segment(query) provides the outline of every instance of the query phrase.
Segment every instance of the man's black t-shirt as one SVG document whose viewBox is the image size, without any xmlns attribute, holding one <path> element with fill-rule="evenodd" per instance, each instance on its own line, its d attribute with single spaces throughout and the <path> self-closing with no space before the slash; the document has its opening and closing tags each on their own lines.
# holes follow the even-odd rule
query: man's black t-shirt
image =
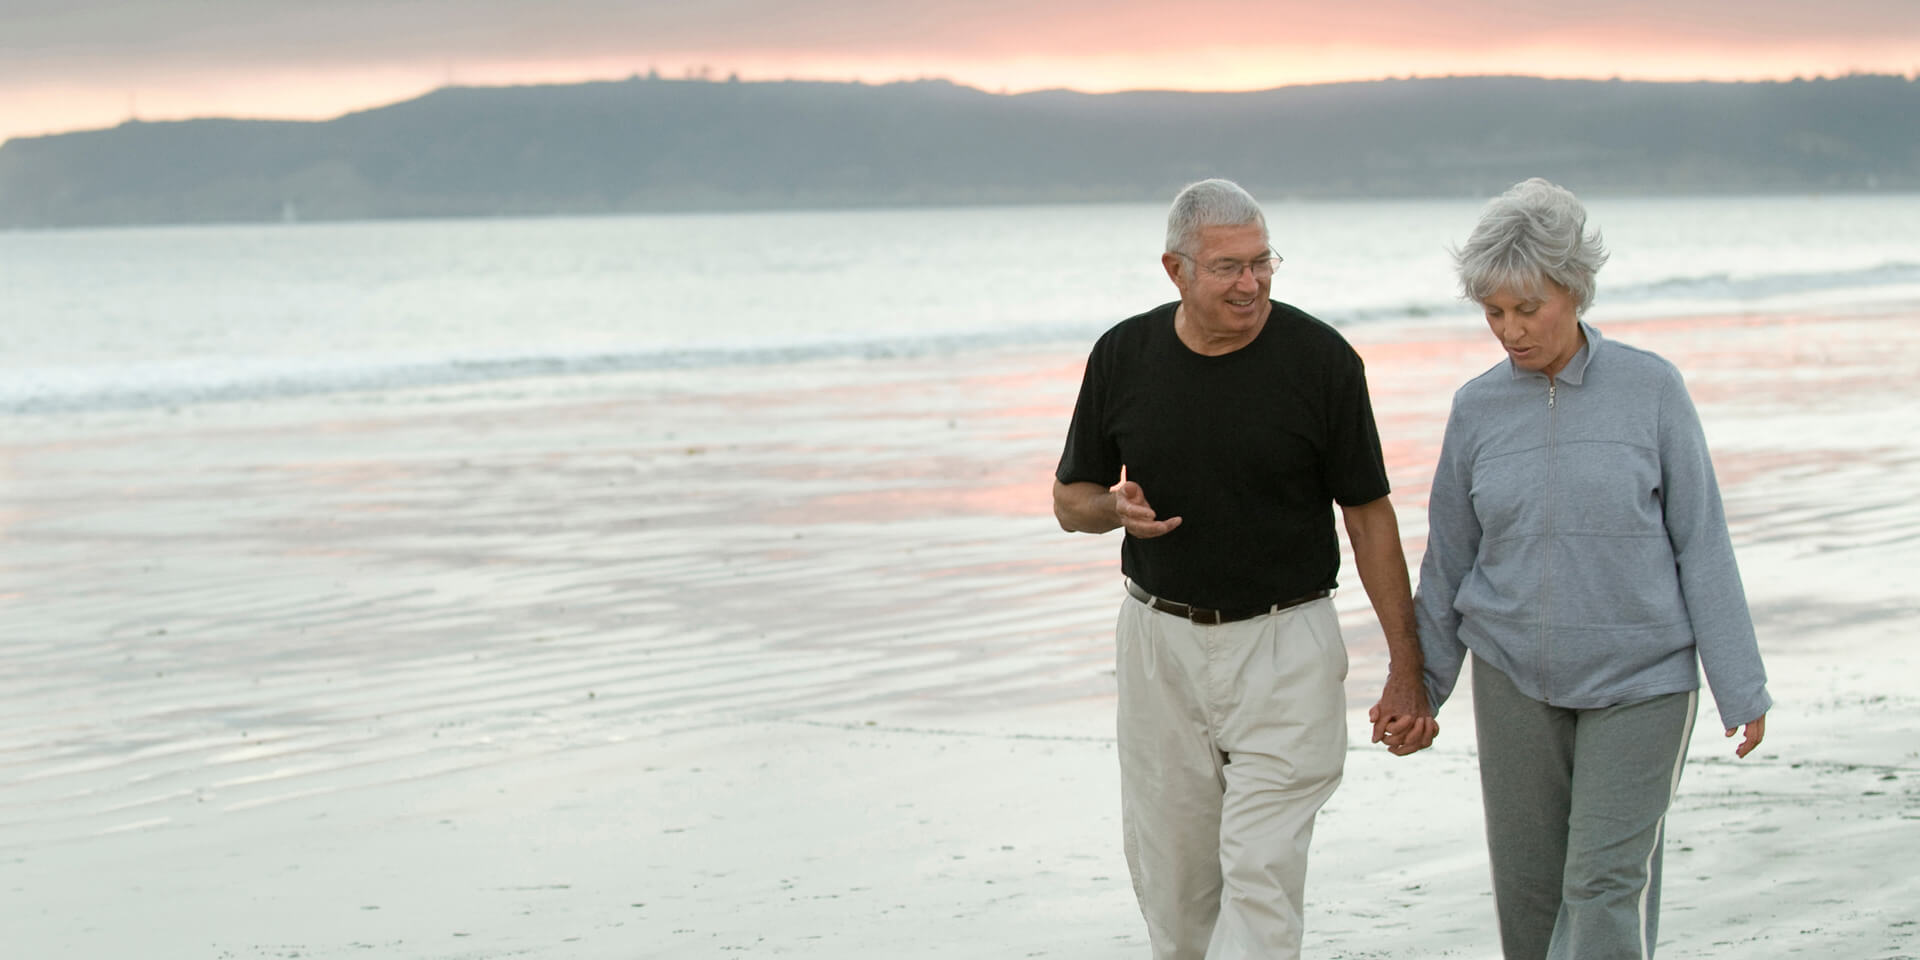
<svg viewBox="0 0 1920 960">
<path fill-rule="evenodd" d="M 1160 538 L 1124 537 L 1122 572 L 1153 594 L 1186 603 L 1226 610 L 1252 609 L 1334 587 L 1340 561 L 1331 502 L 1353 507 L 1388 495 L 1389 489 L 1361 360 L 1334 328 L 1288 305 L 1275 302 L 1261 334 L 1240 350 L 1212 358 L 1194 352 L 1179 341 L 1174 324 L 1177 301 L 1124 321 L 1099 338 L 1090 355 L 1056 479 L 1064 483 L 1088 481 L 1110 486 L 1120 480 L 1122 465 L 1161 519 L 1180 515 L 1183 524 Z"/>
</svg>

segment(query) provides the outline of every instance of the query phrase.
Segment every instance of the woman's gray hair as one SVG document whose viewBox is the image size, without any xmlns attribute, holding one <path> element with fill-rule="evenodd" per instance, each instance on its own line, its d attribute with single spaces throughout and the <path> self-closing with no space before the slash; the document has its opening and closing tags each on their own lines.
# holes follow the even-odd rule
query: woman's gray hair
<svg viewBox="0 0 1920 960">
<path fill-rule="evenodd" d="M 1262 210 L 1252 196 L 1234 182 L 1223 179 L 1208 179 L 1191 184 L 1181 190 L 1174 200 L 1168 215 L 1165 252 L 1191 256 L 1199 232 L 1206 227 L 1257 224 L 1266 232 L 1266 224 Z"/>
<path fill-rule="evenodd" d="M 1608 259 L 1598 231 L 1585 232 L 1586 210 L 1572 192 L 1540 178 L 1533 178 L 1517 184 L 1487 204 L 1477 225 L 1463 246 L 1452 251 L 1463 295 L 1480 303 L 1504 289 L 1527 297 L 1544 296 L 1544 280 L 1550 280 L 1569 291 L 1576 302 L 1576 314 L 1583 314 L 1594 298 L 1596 273 Z"/>
</svg>

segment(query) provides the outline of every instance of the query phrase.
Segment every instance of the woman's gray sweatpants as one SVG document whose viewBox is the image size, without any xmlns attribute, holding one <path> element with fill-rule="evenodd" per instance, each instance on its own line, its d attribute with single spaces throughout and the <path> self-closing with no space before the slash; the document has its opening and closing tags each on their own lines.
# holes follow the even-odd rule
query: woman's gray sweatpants
<svg viewBox="0 0 1920 960">
<path fill-rule="evenodd" d="M 1679 782 L 1697 706 L 1697 689 L 1599 709 L 1578 710 L 1551 706 L 1522 695 L 1504 673 L 1475 657 L 1472 680 L 1486 826 L 1501 939 L 1506 960 L 1650 960 L 1656 940 L 1664 820 Z"/>
</svg>

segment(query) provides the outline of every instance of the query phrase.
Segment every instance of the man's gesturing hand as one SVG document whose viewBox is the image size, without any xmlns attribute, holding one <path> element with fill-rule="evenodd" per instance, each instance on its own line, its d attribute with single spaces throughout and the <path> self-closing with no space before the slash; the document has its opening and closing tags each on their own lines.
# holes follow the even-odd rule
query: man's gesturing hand
<svg viewBox="0 0 1920 960">
<path fill-rule="evenodd" d="M 1128 534 L 1141 538 L 1152 538 L 1161 536 L 1178 527 L 1183 520 L 1179 517 L 1172 517 L 1165 520 L 1157 520 L 1155 511 L 1148 503 L 1140 486 L 1131 480 L 1124 480 L 1110 488 L 1119 522 Z"/>
</svg>

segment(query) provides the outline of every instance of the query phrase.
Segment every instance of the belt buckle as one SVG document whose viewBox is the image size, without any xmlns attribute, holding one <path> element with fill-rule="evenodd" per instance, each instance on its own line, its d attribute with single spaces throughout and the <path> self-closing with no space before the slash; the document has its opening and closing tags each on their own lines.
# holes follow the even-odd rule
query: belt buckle
<svg viewBox="0 0 1920 960">
<path fill-rule="evenodd" d="M 1187 612 L 1189 620 L 1197 624 L 1218 625 L 1223 622 L 1220 610 L 1193 607 L 1189 606 Z"/>
</svg>

